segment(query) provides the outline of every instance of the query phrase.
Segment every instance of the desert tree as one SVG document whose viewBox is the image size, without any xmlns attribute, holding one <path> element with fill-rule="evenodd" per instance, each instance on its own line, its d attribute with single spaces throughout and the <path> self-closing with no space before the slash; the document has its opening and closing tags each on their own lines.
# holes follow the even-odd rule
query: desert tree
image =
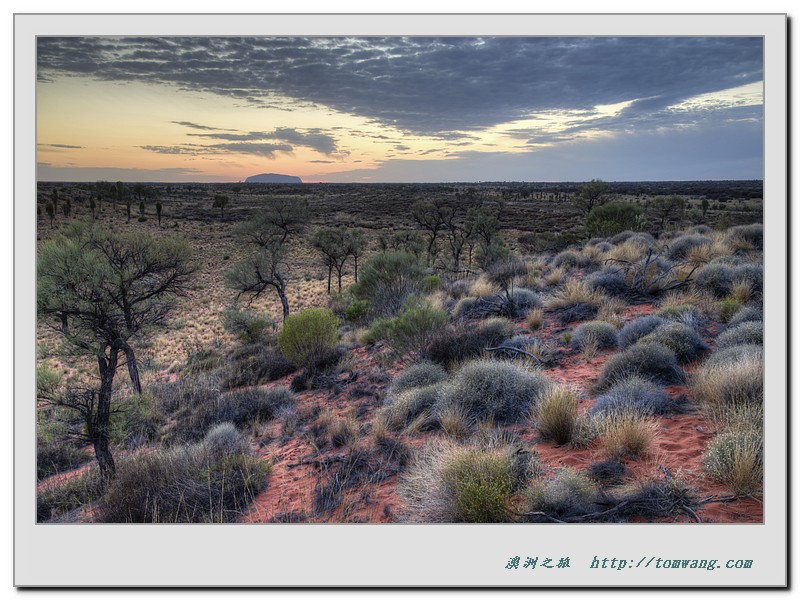
<svg viewBox="0 0 800 600">
<path fill-rule="evenodd" d="M 251 302 L 268 290 L 272 289 L 278 294 L 282 307 L 284 321 L 289 316 L 290 308 L 286 294 L 287 284 L 286 276 L 288 251 L 286 242 L 289 235 L 300 231 L 308 217 L 307 206 L 303 202 L 290 209 L 287 203 L 277 202 L 261 211 L 252 219 L 239 225 L 236 229 L 236 234 L 242 241 L 256 247 L 254 253 L 235 264 L 225 275 L 226 284 L 237 292 L 237 300 L 244 296 Z"/>
<path fill-rule="evenodd" d="M 47 214 L 50 219 L 51 224 L 51 228 L 54 228 L 55 209 L 52 203 L 53 202 L 48 202 L 45 206 L 45 210 Z"/>
<path fill-rule="evenodd" d="M 682 218 L 686 207 L 686 198 L 676 195 L 660 196 L 653 199 L 650 203 L 650 209 L 655 218 L 658 220 L 658 232 L 663 231 L 665 226 L 668 222 Z"/>
<path fill-rule="evenodd" d="M 62 211 L 66 219 L 67 218 L 68 219 L 70 215 L 71 211 L 71 202 L 68 197 L 62 206 Z"/>
<path fill-rule="evenodd" d="M 410 253 L 418 257 L 425 251 L 425 242 L 421 234 L 418 231 L 404 230 L 390 233 L 386 232 L 381 232 L 378 237 L 377 243 L 379 251 L 386 253 L 390 251 L 401 251 Z"/>
<path fill-rule="evenodd" d="M 90 196 L 90 210 L 93 221 L 97 219 L 97 204 L 94 196 Z"/>
<path fill-rule="evenodd" d="M 256 252 L 234 264 L 232 268 L 226 272 L 225 277 L 226 284 L 237 292 L 236 300 L 246 295 L 250 303 L 270 289 L 274 290 L 278 295 L 281 302 L 284 322 L 289 315 L 290 309 L 286 293 L 287 285 L 285 272 L 287 268 L 286 260 L 288 253 L 286 245 L 280 241 L 282 233 L 276 229 L 276 235 L 270 239 L 266 237 Z"/>
<path fill-rule="evenodd" d="M 353 257 L 354 267 L 354 281 L 358 283 L 358 265 L 359 259 L 363 254 L 366 248 L 367 244 L 366 238 L 362 229 L 358 228 L 347 229 L 347 242 L 349 255 Z"/>
<path fill-rule="evenodd" d="M 341 292 L 343 274 L 345 262 L 350 255 L 350 250 L 347 230 L 343 227 L 324 227 L 315 231 L 311 238 L 311 245 L 322 255 L 324 263 L 328 270 L 328 276 L 327 293 L 331 294 L 331 283 L 333 271 L 336 271 L 338 283 L 338 291 Z"/>
<path fill-rule="evenodd" d="M 610 190 L 609 184 L 599 179 L 593 179 L 579 188 L 576 194 L 573 198 L 573 202 L 588 215 L 595 206 L 599 206 L 603 204 L 607 201 L 606 197 Z"/>
<path fill-rule="evenodd" d="M 224 208 L 228 205 L 229 201 L 229 196 L 220 194 L 215 194 L 212 207 L 215 208 L 219 208 L 221 215 L 221 219 L 224 219 Z"/>
<path fill-rule="evenodd" d="M 470 243 L 474 240 L 476 220 L 474 217 L 474 209 L 470 208 L 465 218 L 459 219 L 457 211 L 453 211 L 447 223 L 447 240 L 449 247 L 452 260 L 452 268 L 455 273 L 461 272 L 461 258 L 463 253 L 466 248 L 471 248 Z M 470 262 L 471 260 L 471 251 L 470 253 Z"/>
<path fill-rule="evenodd" d="M 159 228 L 161 225 L 162 209 L 162 205 L 160 201 L 157 201 L 155 207 L 156 207 L 156 211 Z"/>
<path fill-rule="evenodd" d="M 269 227 L 276 228 L 282 232 L 281 244 L 285 242 L 288 237 L 301 232 L 309 217 L 308 202 L 303 200 L 278 198 L 265 200 L 265 208 L 257 214 L 255 221 L 259 227 Z"/>
<path fill-rule="evenodd" d="M 62 235 L 46 242 L 40 247 L 37 264 L 37 311 L 41 321 L 62 337 L 75 352 L 98 362 L 99 387 L 74 400 L 89 412 L 91 441 L 102 473 L 112 475 L 115 469 L 109 443 L 114 377 L 122 362 L 126 365 L 134 391 L 140 394 L 142 390 L 135 347 L 136 343 L 153 330 L 164 325 L 179 297 L 184 294 L 195 270 L 188 245 L 184 240 L 176 238 L 157 239 L 147 235 L 114 232 L 89 223 L 79 222 L 69 226 Z"/>
<path fill-rule="evenodd" d="M 432 264 L 436 254 L 436 245 L 439 234 L 447 228 L 447 224 L 452 218 L 454 208 L 444 205 L 440 199 L 428 200 L 418 200 L 413 203 L 411 207 L 411 218 L 425 231 L 425 235 L 428 237 L 427 252 L 429 264 Z"/>
</svg>

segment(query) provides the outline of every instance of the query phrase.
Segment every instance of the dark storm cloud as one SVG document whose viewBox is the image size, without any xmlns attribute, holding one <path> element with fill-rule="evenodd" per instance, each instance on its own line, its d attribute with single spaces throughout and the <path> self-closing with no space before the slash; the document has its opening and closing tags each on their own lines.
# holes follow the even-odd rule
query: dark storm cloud
<svg viewBox="0 0 800 600">
<path fill-rule="evenodd" d="M 762 80 L 762 39 L 721 37 L 535 38 L 177 38 L 39 38 L 38 43 L 38 77 L 42 82 L 64 75 L 81 75 L 109 81 L 141 81 L 166 84 L 267 104 L 279 97 L 325 106 L 418 133 L 431 134 L 474 130 L 523 118 L 532 112 L 557 108 L 590 109 L 595 105 L 647 98 L 638 108 L 649 115 L 688 97 Z"/>
</svg>

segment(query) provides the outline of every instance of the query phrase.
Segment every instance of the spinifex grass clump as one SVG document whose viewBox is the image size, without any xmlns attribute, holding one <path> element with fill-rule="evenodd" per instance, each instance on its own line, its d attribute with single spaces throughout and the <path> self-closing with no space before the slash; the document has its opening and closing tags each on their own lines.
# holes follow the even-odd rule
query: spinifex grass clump
<svg viewBox="0 0 800 600">
<path fill-rule="evenodd" d="M 424 431 L 434 428 L 437 424 L 437 420 L 434 416 L 433 409 L 442 388 L 442 384 L 432 384 L 427 386 L 410 388 L 387 396 L 386 402 L 379 412 L 380 417 L 391 431 L 400 431 L 413 425 L 413 430 Z"/>
<path fill-rule="evenodd" d="M 599 383 L 601 387 L 606 387 L 631 376 L 639 376 L 658 383 L 669 384 L 681 383 L 684 377 L 682 371 L 678 365 L 675 353 L 664 345 L 654 342 L 638 342 L 622 352 L 611 356 L 604 366 Z"/>
<path fill-rule="evenodd" d="M 724 411 L 731 406 L 750 404 L 762 405 L 764 397 L 764 374 L 763 355 L 753 351 L 747 345 L 730 348 L 730 353 L 712 355 L 697 372 L 692 379 L 692 388 L 697 400 L 710 406 L 713 411 Z"/>
<path fill-rule="evenodd" d="M 654 342 L 662 344 L 674 352 L 678 361 L 682 363 L 692 362 L 698 358 L 709 348 L 694 328 L 681 323 L 673 323 L 659 326 L 652 332 L 642 338 L 639 343 Z"/>
<path fill-rule="evenodd" d="M 448 376 L 446 371 L 439 365 L 426 361 L 422 361 L 409 366 L 394 378 L 388 390 L 388 396 L 396 395 L 409 389 L 423 387 L 433 385 L 444 381 Z"/>
<path fill-rule="evenodd" d="M 734 272 L 732 268 L 727 265 L 719 263 L 711 263 L 702 267 L 695 272 L 694 281 L 695 288 L 700 291 L 709 293 L 718 298 L 722 298 L 730 294 L 734 276 Z"/>
<path fill-rule="evenodd" d="M 579 515 L 589 514 L 597 510 L 598 493 L 596 485 L 585 473 L 569 467 L 558 468 L 553 478 L 535 480 L 525 491 L 525 505 L 528 520 L 546 522 L 552 519 L 560 520 Z"/>
<path fill-rule="evenodd" d="M 436 411 L 441 414 L 445 410 L 458 407 L 476 421 L 489 420 L 499 423 L 513 423 L 528 416 L 540 397 L 550 386 L 549 380 L 542 374 L 512 363 L 486 359 L 478 359 L 465 364 L 444 387 L 436 406 Z"/>
<path fill-rule="evenodd" d="M 710 238 L 700 235 L 689 234 L 677 238 L 669 244 L 669 258 L 673 260 L 680 260 L 685 259 L 692 250 L 699 247 L 707 246 L 711 246 L 712 242 Z"/>
<path fill-rule="evenodd" d="M 763 322 L 763 311 L 757 308 L 746 306 L 737 311 L 728 322 L 728 327 L 734 327 L 746 322 Z"/>
<path fill-rule="evenodd" d="M 704 459 L 703 466 L 712 478 L 728 486 L 735 494 L 742 495 L 750 494 L 760 491 L 763 481 L 763 434 L 758 428 L 725 431 L 717 435 L 708 445 Z"/>
<path fill-rule="evenodd" d="M 716 349 L 719 350 L 739 345 L 763 345 L 763 323 L 755 321 L 747 321 L 734 326 L 721 333 L 717 338 L 716 343 Z"/>
<path fill-rule="evenodd" d="M 544 438 L 551 439 L 558 444 L 565 444 L 571 440 L 577 417 L 578 400 L 574 390 L 562 385 L 552 387 L 542 395 L 534 410 L 533 416 L 537 427 Z"/>
<path fill-rule="evenodd" d="M 638 318 L 625 324 L 617 335 L 617 342 L 620 349 L 625 349 L 653 331 L 658 327 L 666 323 L 666 320 L 657 316 L 650 315 Z"/>
<path fill-rule="evenodd" d="M 589 319 L 596 315 L 605 297 L 603 293 L 597 290 L 592 290 L 585 282 L 575 279 L 570 279 L 546 301 L 544 306 L 547 311 L 555 313 L 563 324 L 573 321 Z"/>
<path fill-rule="evenodd" d="M 617 345 L 617 330 L 609 323 L 602 321 L 590 321 L 581 324 L 574 329 L 571 342 L 574 349 L 579 350 L 584 350 L 587 346 L 591 345 L 596 349 L 601 349 L 613 347 Z"/>
<path fill-rule="evenodd" d="M 624 296 L 628 294 L 629 288 L 627 284 L 624 270 L 618 267 L 612 266 L 607 266 L 602 269 L 591 274 L 585 279 L 586 285 L 592 290 L 596 290 L 607 294 L 611 296 Z"/>
<path fill-rule="evenodd" d="M 685 402 L 672 398 L 663 387 L 647 379 L 637 376 L 633 376 L 617 382 L 598 398 L 592 410 L 594 414 L 602 415 L 620 412 L 635 412 L 645 416 L 666 414 L 678 412 L 683 408 Z"/>
<path fill-rule="evenodd" d="M 633 410 L 619 410 L 605 413 L 600 421 L 599 429 L 601 446 L 608 459 L 617 459 L 627 456 L 638 457 L 644 455 L 652 444 L 656 436 L 657 424 L 651 417 L 644 416 L 640 412 Z"/>
<path fill-rule="evenodd" d="M 527 456 L 515 445 L 508 444 L 474 443 L 463 445 L 450 441 L 431 442 L 419 449 L 401 479 L 399 492 L 411 522 L 464 522 L 487 523 L 506 522 L 515 520 L 510 511 L 513 495 L 524 481 L 527 470 Z"/>
</svg>

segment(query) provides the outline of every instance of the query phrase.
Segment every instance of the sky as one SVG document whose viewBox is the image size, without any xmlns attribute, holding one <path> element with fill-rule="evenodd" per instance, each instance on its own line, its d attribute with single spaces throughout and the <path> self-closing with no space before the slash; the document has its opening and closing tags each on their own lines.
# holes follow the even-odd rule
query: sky
<svg viewBox="0 0 800 600">
<path fill-rule="evenodd" d="M 610 181 L 725 179 L 759 179 L 763 177 L 763 43 L 761 38 L 722 37 L 447 37 L 443 38 L 107 37 L 37 38 L 37 179 L 44 181 L 94 181 L 235 182 L 263 172 L 295 175 L 308 182 L 581 181 L 598 178 Z"/>
</svg>

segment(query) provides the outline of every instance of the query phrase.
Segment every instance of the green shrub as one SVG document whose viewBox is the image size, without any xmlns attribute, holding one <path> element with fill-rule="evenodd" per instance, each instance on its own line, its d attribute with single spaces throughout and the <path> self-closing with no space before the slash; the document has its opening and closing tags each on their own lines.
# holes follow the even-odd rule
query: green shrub
<svg viewBox="0 0 800 600">
<path fill-rule="evenodd" d="M 736 313 L 739 312 L 742 307 L 742 301 L 736 298 L 730 296 L 722 299 L 717 305 L 717 309 L 723 322 L 729 322 Z"/>
<path fill-rule="evenodd" d="M 611 356 L 605 365 L 600 377 L 600 386 L 605 387 L 632 376 L 637 375 L 658 383 L 669 384 L 681 383 L 683 379 L 683 374 L 677 363 L 677 359 L 673 351 L 661 344 L 653 342 L 642 343 L 638 342 L 620 353 Z"/>
<path fill-rule="evenodd" d="M 578 350 L 585 350 L 589 345 L 593 345 L 597 349 L 609 348 L 617 345 L 617 331 L 611 324 L 604 321 L 590 321 L 578 325 L 573 332 L 571 343 L 573 347 Z"/>
<path fill-rule="evenodd" d="M 278 337 L 278 344 L 285 357 L 297 367 L 306 366 L 314 363 L 327 351 L 331 350 L 335 345 L 338 339 L 339 320 L 329 309 L 312 308 L 295 315 L 288 316 Z"/>
<path fill-rule="evenodd" d="M 513 466 L 508 456 L 501 453 L 478 450 L 471 450 L 453 458 L 445 467 L 442 473 L 443 484 L 452 490 L 454 518 L 455 522 L 482 523 L 493 523 L 509 521 L 506 504 L 511 493 L 513 484 Z"/>
<path fill-rule="evenodd" d="M 592 237 L 605 237 L 613 235 L 628 229 L 638 229 L 641 225 L 641 208 L 634 204 L 621 202 L 609 202 L 609 203 L 592 208 L 587 218 L 586 225 L 587 230 Z"/>
<path fill-rule="evenodd" d="M 260 342 L 264 340 L 267 336 L 268 332 L 274 328 L 274 321 L 265 316 L 257 314 L 250 310 L 241 309 L 236 307 L 229 307 L 221 313 L 223 327 L 229 332 L 238 337 L 240 341 L 247 343 Z"/>
<path fill-rule="evenodd" d="M 595 512 L 597 492 L 594 482 L 585 474 L 570 467 L 558 468 L 553 478 L 545 480 L 534 480 L 526 491 L 526 507 L 528 512 L 539 512 L 557 519 L 586 514 Z M 535 521 L 548 521 L 546 517 L 535 515 L 529 518 Z"/>
<path fill-rule="evenodd" d="M 716 349 L 719 350 L 738 345 L 763 345 L 763 322 L 747 321 L 730 328 L 719 334 L 716 340 Z"/>
<path fill-rule="evenodd" d="M 654 342 L 662 344 L 674 352 L 679 363 L 688 363 L 698 359 L 709 347 L 694 328 L 681 323 L 672 323 L 659 326 L 652 332 L 640 339 L 639 343 Z"/>
<path fill-rule="evenodd" d="M 368 300 L 356 300 L 344 309 L 344 316 L 347 321 L 355 323 L 361 322 L 366 318 L 370 311 L 371 306 Z"/>
<path fill-rule="evenodd" d="M 444 386 L 436 407 L 438 413 L 449 407 L 458 406 L 464 409 L 465 413 L 477 421 L 488 420 L 498 423 L 512 423 L 528 416 L 539 398 L 550 386 L 549 380 L 541 374 L 511 363 L 492 360 L 478 359 L 467 363 L 456 373 L 452 380 Z"/>
<path fill-rule="evenodd" d="M 117 402 L 117 412 L 111 415 L 111 437 L 114 442 L 129 449 L 135 448 L 143 444 L 157 440 L 161 427 L 164 421 L 164 415 L 158 408 L 154 397 L 149 392 L 141 395 L 131 395 Z"/>
<path fill-rule="evenodd" d="M 719 434 L 709 443 L 703 462 L 703 466 L 712 478 L 730 487 L 733 492 L 740 495 L 751 494 L 760 490 L 763 483 L 763 435 L 757 428 L 752 430 L 726 431 Z"/>
<path fill-rule="evenodd" d="M 445 327 L 449 320 L 447 314 L 435 308 L 429 303 L 411 296 L 406 301 L 402 310 L 388 322 L 387 329 L 388 338 L 393 347 L 400 352 L 413 351 L 421 352 L 426 348 L 438 331 Z"/>
<path fill-rule="evenodd" d="M 374 315 L 379 316 L 393 315 L 401 309 L 407 297 L 418 294 L 422 288 L 425 275 L 425 269 L 419 258 L 412 254 L 405 252 L 382 252 L 372 256 L 361 269 L 358 283 L 351 286 L 351 291 L 356 298 L 369 301 Z"/>
<path fill-rule="evenodd" d="M 442 281 L 440 275 L 428 275 L 423 279 L 422 286 L 422 291 L 425 293 L 431 293 L 438 290 L 442 288 Z"/>
</svg>

